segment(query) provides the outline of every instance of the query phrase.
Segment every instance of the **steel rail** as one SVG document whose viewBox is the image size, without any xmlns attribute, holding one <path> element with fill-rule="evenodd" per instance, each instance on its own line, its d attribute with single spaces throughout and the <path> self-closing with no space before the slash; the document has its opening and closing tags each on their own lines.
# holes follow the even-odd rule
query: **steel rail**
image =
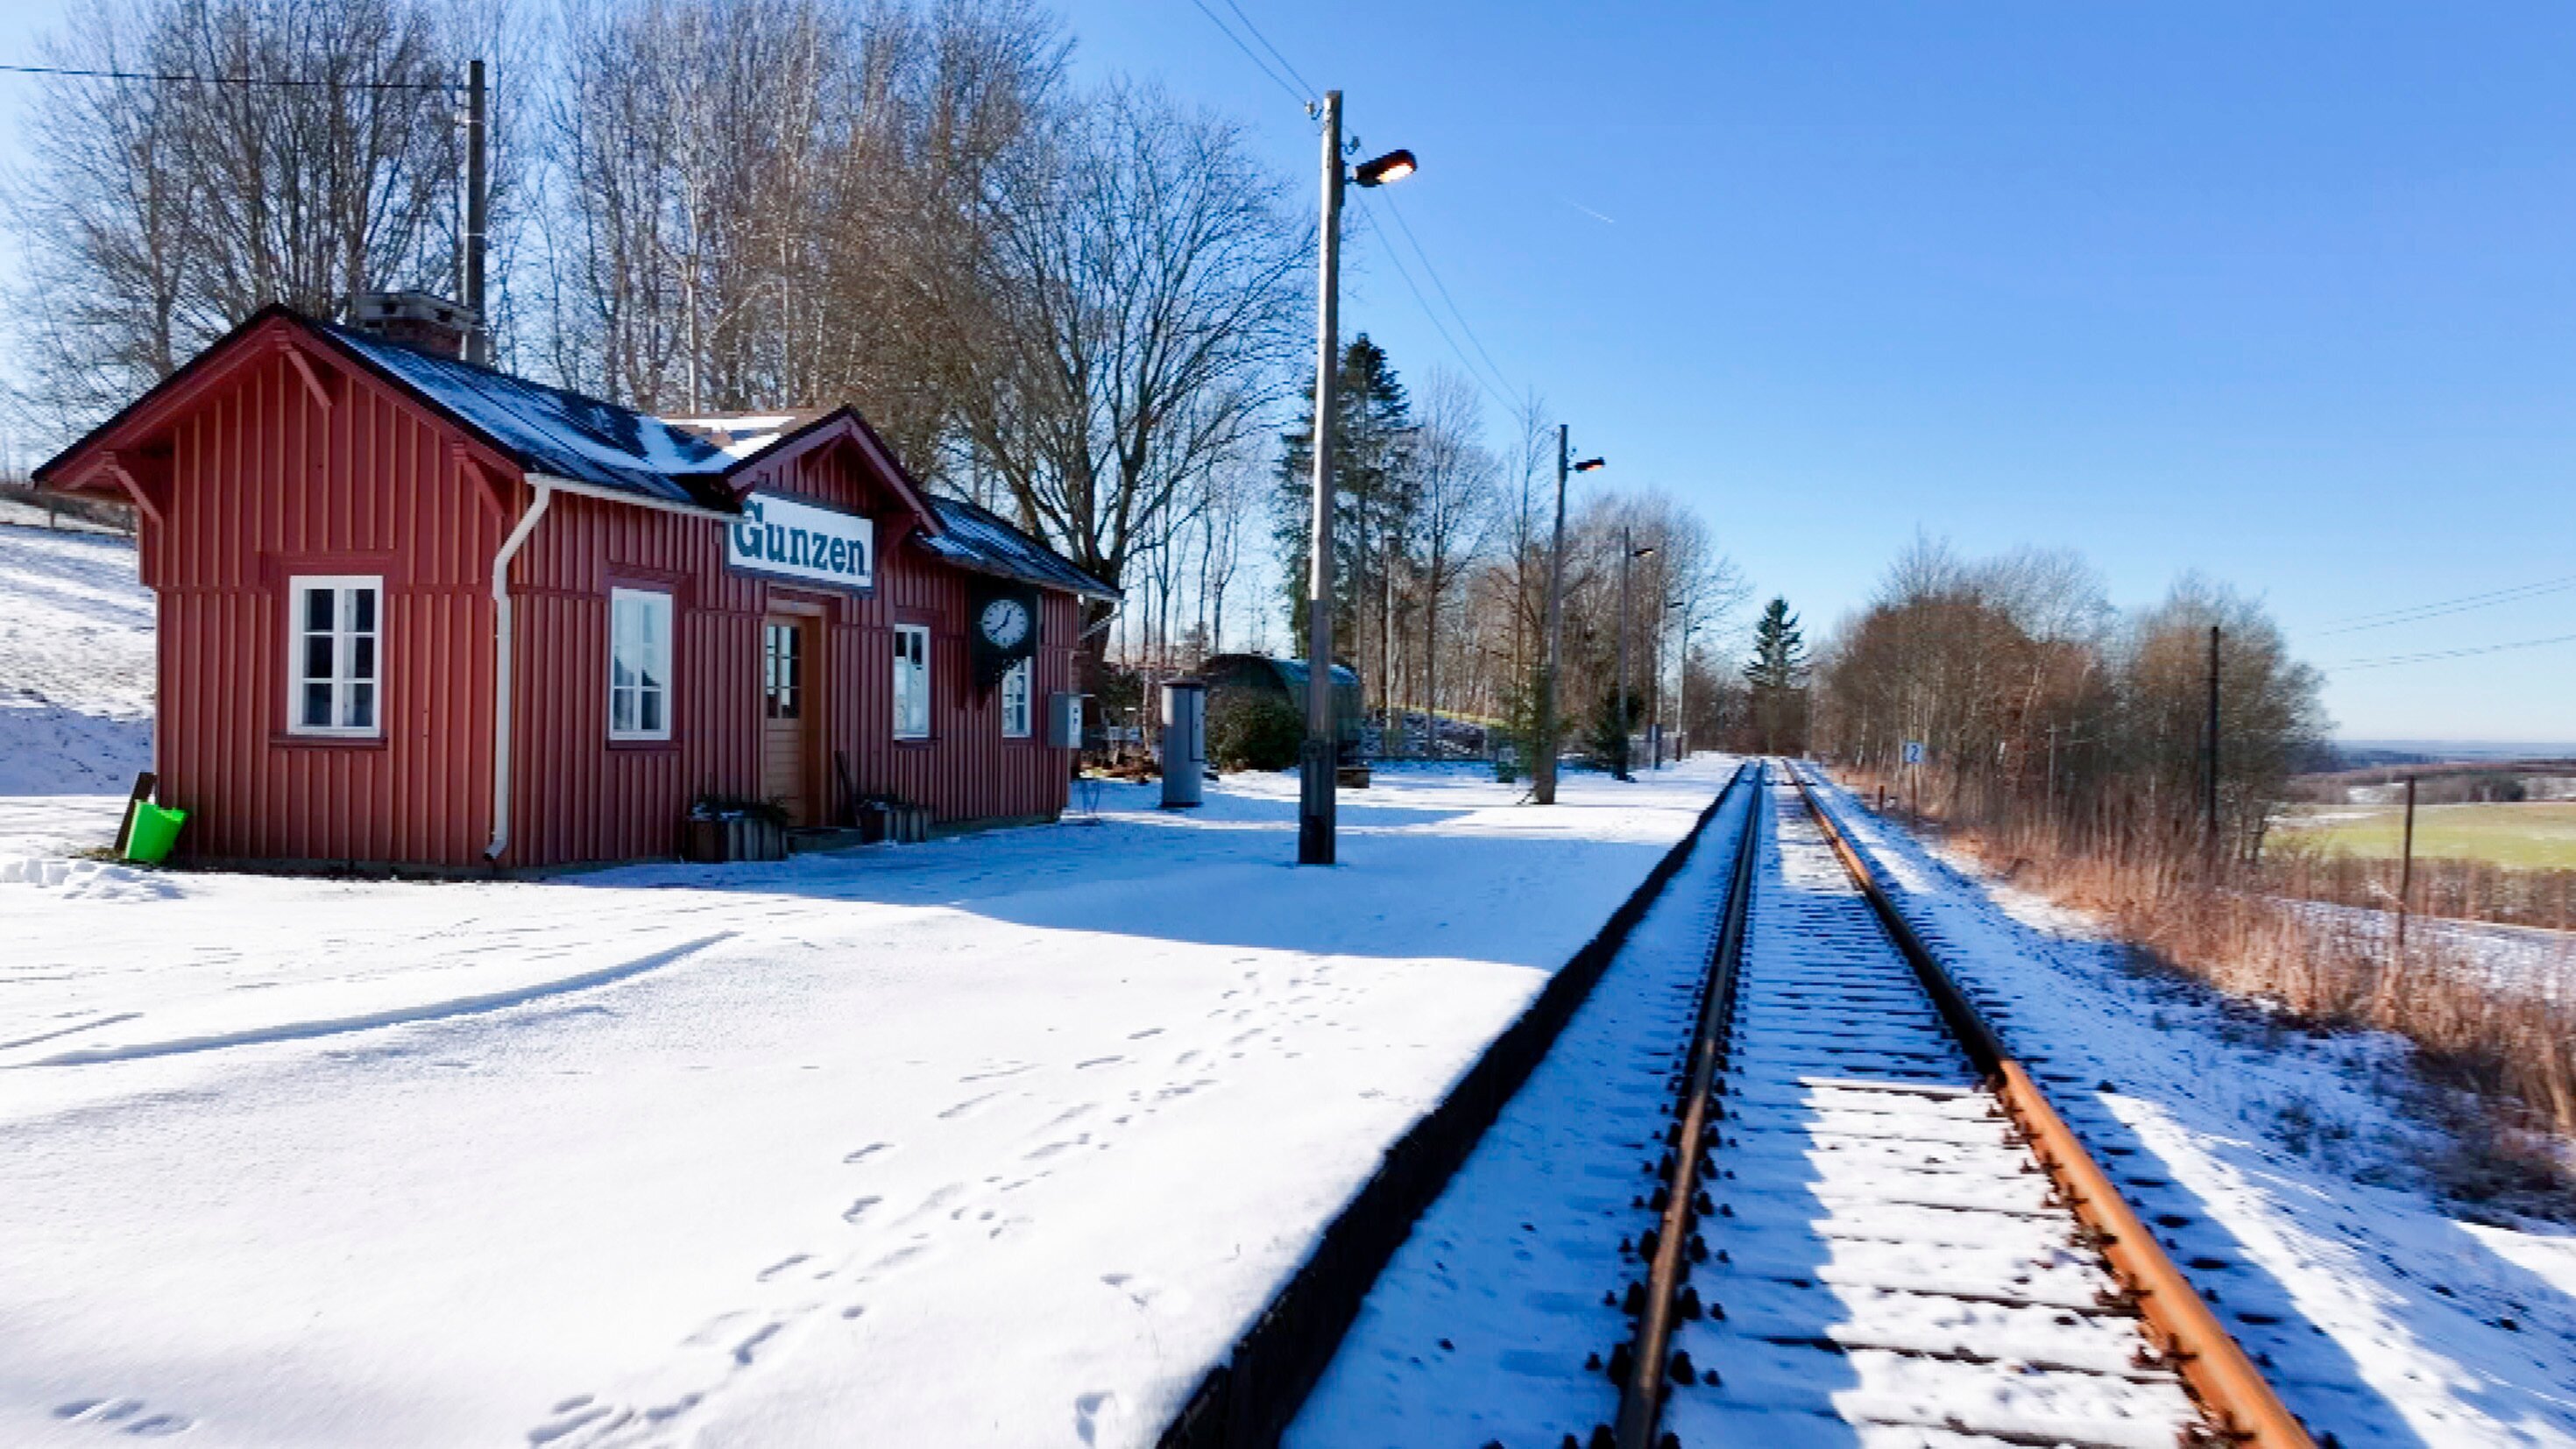
<svg viewBox="0 0 2576 1449">
<path fill-rule="evenodd" d="M 2265 1449 L 2313 1449 L 2311 1438 L 2157 1242 L 2040 1089 L 1887 896 L 1871 869 L 1794 766 L 1787 772 L 1824 835 L 1976 1066 L 1984 1074 L 2060 1196 L 2070 1206 L 2138 1311 L 2152 1343 L 2228 1440 Z"/>
<path fill-rule="evenodd" d="M 1739 835 L 1725 909 L 1700 1002 L 1685 1085 L 1677 1101 L 1674 1125 L 1665 1132 L 1673 1166 L 1651 1244 L 1643 1245 L 1649 1271 L 1621 1385 L 1620 1406 L 1611 1438 L 1617 1449 L 1650 1449 L 1669 1387 L 1667 1353 L 1676 1320 L 1684 1311 L 1679 1298 L 1692 1261 L 1689 1249 L 1710 1122 L 1709 1106 L 1735 993 L 1735 981 L 1745 939 L 1768 765 L 1754 761 L 1743 768 L 1751 773 L 1752 788 Z"/>
</svg>

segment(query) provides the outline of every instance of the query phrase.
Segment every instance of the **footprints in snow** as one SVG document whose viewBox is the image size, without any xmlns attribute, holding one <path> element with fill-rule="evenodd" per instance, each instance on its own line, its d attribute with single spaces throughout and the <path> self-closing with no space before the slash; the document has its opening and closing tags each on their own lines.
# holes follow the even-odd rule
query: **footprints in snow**
<svg viewBox="0 0 2576 1449">
<path fill-rule="evenodd" d="M 54 1417 L 67 1422 L 133 1437 L 148 1438 L 174 1436 L 194 1427 L 195 1421 L 186 1415 L 151 1411 L 145 1401 L 133 1398 L 75 1400 L 58 1406 L 53 1411 Z"/>
<path fill-rule="evenodd" d="M 996 1060 L 954 1080 L 969 1092 L 934 1114 L 938 1122 L 998 1123 L 1004 1134 L 1018 1133 L 1020 1171 L 934 1185 L 909 1203 L 902 1192 L 861 1191 L 839 1213 L 845 1228 L 859 1234 L 834 1246 L 790 1252 L 752 1274 L 751 1298 L 741 1307 L 719 1314 L 683 1340 L 689 1355 L 662 1366 L 624 1404 L 587 1394 L 563 1401 L 526 1437 L 545 1449 L 623 1444 L 639 1433 L 651 1436 L 719 1391 L 736 1375 L 759 1371 L 787 1344 L 819 1323 L 853 1324 L 869 1312 L 857 1294 L 957 1249 L 1034 1226 L 1038 1217 L 1006 1211 L 1006 1195 L 1036 1185 L 1086 1152 L 1112 1149 L 1121 1129 L 1152 1116 L 1162 1104 L 1221 1085 L 1216 1058 L 1241 1059 L 1245 1044 L 1274 1032 L 1251 1025 L 1268 991 L 1249 971 L 1234 1018 L 1238 1034 L 1230 1042 L 1182 1047 L 1163 1057 L 1149 1049 L 1101 1054 L 1053 1066 L 1058 1083 L 1142 1074 L 1143 1082 L 1127 1090 L 1095 1086 L 1093 1099 L 1047 1104 L 1031 1084 L 1008 1080 L 1041 1071 L 1037 1064 Z M 1084 1394 L 1077 1405 L 1077 1429 L 1087 1443 L 1124 1438 L 1132 1416 L 1114 1393 Z M 1100 1279 L 1141 1311 L 1167 1309 L 1171 1290 L 1124 1273 Z M 879 1139 L 845 1152 L 841 1162 L 870 1172 L 900 1145 Z M 1170 1034 L 1162 1025 L 1123 1034 L 1127 1042 L 1148 1042 Z M 1046 1115 L 1025 1127 L 1011 1120 L 1013 1111 Z M 1313 992 L 1289 998 L 1291 1008 L 1310 1004 Z M 1302 975 L 1288 982 L 1292 988 L 1313 984 Z"/>
</svg>

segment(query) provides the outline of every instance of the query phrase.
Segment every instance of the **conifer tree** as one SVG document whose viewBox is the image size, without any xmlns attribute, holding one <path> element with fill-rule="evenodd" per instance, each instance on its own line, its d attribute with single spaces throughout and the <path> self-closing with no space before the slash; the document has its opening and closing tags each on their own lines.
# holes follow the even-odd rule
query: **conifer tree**
<svg viewBox="0 0 2576 1449">
<path fill-rule="evenodd" d="M 1751 688 L 1752 719 L 1766 753 L 1803 748 L 1805 687 L 1810 668 L 1797 616 L 1791 613 L 1784 597 L 1774 596 L 1755 625 L 1753 656 L 1742 671 Z"/>
<path fill-rule="evenodd" d="M 1408 394 L 1384 351 L 1362 333 L 1346 346 L 1336 388 L 1334 449 L 1336 501 L 1333 620 L 1337 654 L 1346 660 L 1359 658 L 1363 625 L 1372 619 L 1383 589 L 1378 573 L 1388 531 L 1408 529 L 1419 487 L 1409 460 L 1414 428 Z M 1286 433 L 1274 499 L 1274 534 L 1283 564 L 1283 585 L 1295 654 L 1306 654 L 1307 617 L 1304 605 L 1308 573 L 1314 419 L 1310 394 L 1296 427 Z"/>
</svg>

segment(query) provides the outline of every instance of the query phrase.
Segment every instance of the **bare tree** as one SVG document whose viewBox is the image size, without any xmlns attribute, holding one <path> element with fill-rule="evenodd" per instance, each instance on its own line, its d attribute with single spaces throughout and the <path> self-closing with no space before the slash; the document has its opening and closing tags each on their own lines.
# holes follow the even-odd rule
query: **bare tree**
<svg viewBox="0 0 2576 1449">
<path fill-rule="evenodd" d="M 280 301 L 314 316 L 341 317 L 361 292 L 405 287 L 455 292 L 462 138 L 456 121 L 464 58 L 501 34 L 506 16 L 496 5 L 434 5 L 428 0 L 124 0 L 96 11 L 43 47 L 46 60 L 61 67 L 209 80 L 54 78 L 43 85 L 44 125 L 30 130 L 28 163 L 11 188 L 11 222 L 27 261 L 12 307 L 25 322 L 16 338 L 31 432 L 61 434 L 124 402 L 262 306 Z M 506 231 L 515 192 L 513 152 L 497 146 L 492 188 L 497 225 Z"/>
<path fill-rule="evenodd" d="M 1156 89 L 1120 84 L 1089 98 L 1006 171 L 991 200 L 992 249 L 980 274 L 960 278 L 942 294 L 949 323 L 981 342 L 958 353 L 951 382 L 960 430 L 983 462 L 1003 479 L 1022 517 L 1103 581 L 1119 583 L 1145 526 L 1184 483 L 1248 441 L 1283 384 L 1297 343 L 1304 235 L 1289 219 L 1273 179 L 1249 157 L 1234 125 L 1176 103 Z"/>
<path fill-rule="evenodd" d="M 1410 459 L 1418 480 L 1413 542 L 1422 620 L 1423 706 L 1433 754 L 1438 754 L 1440 628 L 1443 605 L 1457 591 L 1461 576 L 1483 553 L 1494 524 L 1498 465 L 1481 442 L 1481 406 L 1475 385 L 1461 377 L 1435 368 L 1418 396 L 1417 431 Z"/>
</svg>

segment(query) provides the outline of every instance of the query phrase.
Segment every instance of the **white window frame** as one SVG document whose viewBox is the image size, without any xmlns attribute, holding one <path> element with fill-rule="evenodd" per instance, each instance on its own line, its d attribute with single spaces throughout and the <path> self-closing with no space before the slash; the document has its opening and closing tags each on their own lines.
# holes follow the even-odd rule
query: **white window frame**
<svg viewBox="0 0 2576 1449">
<path fill-rule="evenodd" d="M 1003 674 L 1000 685 L 1001 732 L 1005 739 L 1026 739 L 1032 735 L 1033 656 L 1025 656 L 1012 664 Z"/>
<path fill-rule="evenodd" d="M 893 684 L 893 738 L 900 740 L 927 740 L 931 732 L 931 631 L 926 625 L 894 625 Z"/>
<path fill-rule="evenodd" d="M 290 577 L 288 593 L 288 734 L 308 738 L 381 739 L 384 714 L 384 641 L 387 603 L 381 575 L 303 575 Z M 316 678 L 307 671 L 307 600 L 318 592 L 333 596 L 332 662 L 329 678 Z M 330 718 L 337 722 L 347 717 L 353 687 L 363 685 L 369 689 L 368 724 L 307 724 L 303 711 L 307 685 L 325 683 L 331 688 Z M 361 631 L 351 626 L 348 601 L 361 589 L 374 595 L 373 628 Z M 355 672 L 352 657 L 361 638 L 372 643 L 372 670 L 363 677 Z"/>
<path fill-rule="evenodd" d="M 661 742 L 671 740 L 674 701 L 673 668 L 676 610 L 673 596 L 669 591 L 616 587 L 610 590 L 606 671 L 608 738 L 613 742 Z M 660 629 L 642 642 L 655 651 L 635 685 L 620 686 L 617 679 L 621 617 L 637 607 L 659 615 Z M 645 699 L 658 693 L 660 706 L 658 727 L 619 727 L 618 704 L 620 692 L 630 692 L 635 700 L 636 717 L 641 720 Z M 657 676 L 660 682 L 657 688 L 647 681 Z"/>
</svg>

